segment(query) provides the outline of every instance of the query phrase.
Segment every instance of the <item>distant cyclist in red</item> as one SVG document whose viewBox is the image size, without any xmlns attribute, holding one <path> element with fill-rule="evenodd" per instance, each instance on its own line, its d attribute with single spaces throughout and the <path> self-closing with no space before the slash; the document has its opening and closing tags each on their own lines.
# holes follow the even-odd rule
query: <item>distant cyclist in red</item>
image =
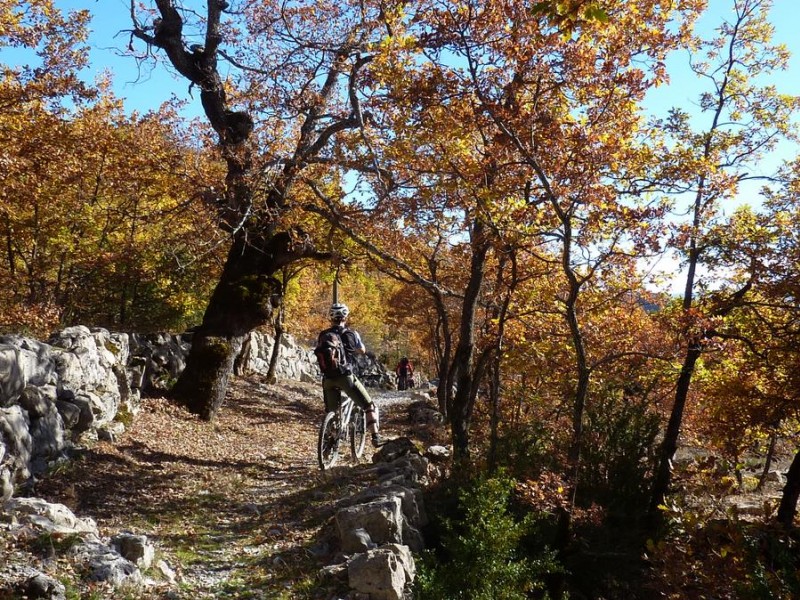
<svg viewBox="0 0 800 600">
<path fill-rule="evenodd" d="M 402 357 L 395 370 L 398 380 L 398 390 L 405 390 L 410 387 L 413 387 L 413 365 L 409 359 L 406 356 Z"/>
</svg>

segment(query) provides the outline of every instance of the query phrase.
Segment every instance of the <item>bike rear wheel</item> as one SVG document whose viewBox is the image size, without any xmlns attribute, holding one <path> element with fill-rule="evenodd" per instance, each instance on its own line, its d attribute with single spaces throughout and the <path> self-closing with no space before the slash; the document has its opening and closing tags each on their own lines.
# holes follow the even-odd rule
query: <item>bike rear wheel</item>
<svg viewBox="0 0 800 600">
<path fill-rule="evenodd" d="M 323 470 L 327 470 L 334 466 L 338 458 L 339 452 L 339 426 L 336 412 L 328 412 L 325 416 L 319 430 L 318 446 L 317 450 L 319 466 Z"/>
<path fill-rule="evenodd" d="M 367 431 L 366 420 L 366 413 L 360 408 L 356 407 L 353 411 L 350 425 L 351 429 L 350 434 L 350 438 L 352 458 L 353 462 L 357 462 L 362 457 L 365 448 Z"/>
</svg>

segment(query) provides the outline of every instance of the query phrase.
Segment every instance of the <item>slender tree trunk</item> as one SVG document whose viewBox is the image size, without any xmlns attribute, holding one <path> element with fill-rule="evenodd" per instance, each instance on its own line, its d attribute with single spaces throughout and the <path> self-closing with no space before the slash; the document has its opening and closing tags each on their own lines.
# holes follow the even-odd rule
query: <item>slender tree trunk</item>
<svg viewBox="0 0 800 600">
<path fill-rule="evenodd" d="M 516 403 L 514 407 L 514 411 L 512 417 L 511 426 L 516 427 L 520 422 L 522 417 L 523 405 L 523 395 L 519 393 Z M 527 373 L 522 373 L 522 382 L 521 389 L 528 389 L 528 377 Z"/>
<path fill-rule="evenodd" d="M 788 529 L 792 527 L 796 513 L 798 500 L 800 497 L 800 451 L 798 451 L 793 460 L 787 475 L 787 479 L 778 511 L 777 516 L 777 521 Z"/>
<path fill-rule="evenodd" d="M 770 437 L 770 442 L 767 454 L 765 458 L 765 464 L 759 479 L 757 486 L 757 491 L 762 491 L 772 464 L 777 443 L 778 434 L 777 430 L 772 430 Z"/>
<path fill-rule="evenodd" d="M 434 294 L 434 301 L 440 320 L 442 345 L 437 369 L 438 369 L 439 384 L 437 387 L 437 399 L 439 410 L 446 420 L 449 416 L 449 406 L 451 401 L 452 387 L 452 381 L 450 377 L 450 360 L 452 351 L 451 334 L 448 315 L 443 298 L 438 294 Z"/>
<path fill-rule="evenodd" d="M 499 434 L 500 410 L 500 358 L 499 353 L 495 357 L 490 368 L 490 386 L 489 390 L 490 402 L 490 434 L 489 447 L 487 459 L 488 469 L 490 473 L 495 472 L 497 465 L 497 450 Z"/>
<path fill-rule="evenodd" d="M 453 380 L 457 386 L 449 412 L 455 464 L 464 466 L 468 464 L 470 456 L 470 441 L 469 430 L 475 395 L 473 388 L 474 346 L 474 331 L 475 315 L 481 288 L 483 282 L 485 265 L 489 247 L 482 222 L 477 217 L 473 223 L 472 240 L 472 255 L 469 280 L 465 292 L 462 313 L 459 342 L 453 358 L 454 374 Z"/>
<path fill-rule="evenodd" d="M 510 275 L 502 305 L 496 308 L 493 315 L 497 322 L 497 336 L 495 348 L 489 364 L 490 382 L 489 392 L 491 409 L 490 420 L 490 442 L 487 462 L 491 473 L 495 470 L 497 461 L 497 447 L 499 439 L 499 427 L 501 416 L 502 373 L 502 358 L 504 353 L 505 327 L 512 298 L 518 282 L 518 277 L 516 256 L 513 248 L 509 247 L 500 256 L 495 287 L 498 291 L 503 288 L 506 277 L 506 265 L 510 264 Z"/>
<path fill-rule="evenodd" d="M 577 380 L 574 394 L 572 423 L 573 433 L 568 455 L 573 473 L 572 490 L 572 502 L 574 503 L 577 495 L 584 427 L 583 422 L 589 387 L 590 373 L 583 334 L 578 318 L 577 305 L 581 290 L 582 283 L 572 263 L 573 225 L 571 213 L 563 210 L 554 197 L 551 201 L 563 226 L 563 236 L 561 254 L 561 266 L 569 286 L 565 303 L 565 315 L 575 355 L 575 364 L 577 375 Z"/>
<path fill-rule="evenodd" d="M 277 365 L 280 353 L 280 349 L 284 332 L 284 306 L 282 301 L 278 309 L 278 314 L 274 320 L 274 344 L 271 352 L 267 376 L 267 380 L 271 383 L 277 381 L 276 373 Z"/>
<path fill-rule="evenodd" d="M 3 219 L 5 226 L 5 243 L 9 274 L 13 280 L 16 275 L 16 267 L 15 254 L 13 246 L 13 238 L 12 229 L 8 213 L 4 211 L 4 219 Z"/>
<path fill-rule="evenodd" d="M 590 376 L 584 342 L 577 317 L 576 304 L 578 291 L 576 288 L 570 295 L 570 299 L 567 304 L 566 316 L 570 331 L 576 355 L 576 367 L 578 378 L 575 390 L 575 395 L 573 409 L 573 437 L 569 455 L 570 460 L 577 470 L 580 461 L 583 433 L 583 421 L 589 386 Z M 574 482 L 577 488 L 577 477 Z"/>
<path fill-rule="evenodd" d="M 121 284 L 119 307 L 119 324 L 124 327 L 127 323 L 128 317 L 128 308 L 130 300 L 129 289 L 136 284 L 132 275 L 134 267 L 129 261 L 125 267 L 125 269 Z M 132 251 L 134 247 L 138 221 L 139 215 L 139 204 L 138 200 L 134 199 L 130 228 L 128 232 L 128 248 Z"/>
<path fill-rule="evenodd" d="M 677 449 L 681 426 L 690 386 L 696 363 L 702 353 L 699 345 L 691 345 L 687 351 L 676 388 L 675 400 L 660 451 L 660 459 L 655 476 L 649 512 L 650 519 L 656 519 L 659 513 L 659 506 L 663 504 L 669 489 L 671 478 L 671 469 L 672 459 Z"/>
</svg>

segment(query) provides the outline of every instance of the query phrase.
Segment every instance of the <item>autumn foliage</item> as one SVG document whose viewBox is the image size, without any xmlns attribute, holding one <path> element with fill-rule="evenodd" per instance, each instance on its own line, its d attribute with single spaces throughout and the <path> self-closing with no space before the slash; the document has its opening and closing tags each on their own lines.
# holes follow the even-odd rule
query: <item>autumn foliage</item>
<svg viewBox="0 0 800 600">
<path fill-rule="evenodd" d="M 455 472 L 509 470 L 523 501 L 561 516 L 562 546 L 597 543 L 603 527 L 630 526 L 652 534 L 648 552 L 666 565 L 655 583 L 670 591 L 681 586 L 670 566 L 703 544 L 688 531 L 721 517 L 719 511 L 705 514 L 691 500 L 699 485 L 719 494 L 760 489 L 778 457 L 793 454 L 798 422 L 798 289 L 800 194 L 797 158 L 768 173 L 765 166 L 784 141 L 797 141 L 792 125 L 800 102 L 776 87 L 789 54 L 771 41 L 767 0 L 738 0 L 714 34 L 700 38 L 692 28 L 706 4 L 700 0 L 568 2 L 471 1 L 376 2 L 206 3 L 200 13 L 171 0 L 135 4 L 130 52 L 164 57 L 200 94 L 205 122 L 186 123 L 177 104 L 146 114 L 127 114 L 103 81 L 81 83 L 87 11 L 64 17 L 49 0 L 3 2 L 0 46 L 28 48 L 39 64 L 29 67 L 2 65 L 0 127 L 1 327 L 38 333 L 75 322 L 121 329 L 178 329 L 200 324 L 203 340 L 222 340 L 229 354 L 253 326 L 270 327 L 277 305 L 288 333 L 309 342 L 323 325 L 335 277 L 370 350 L 391 368 L 400 355 L 411 356 L 420 372 L 437 381 L 435 402 L 446 417 L 456 456 Z M 681 105 L 656 116 L 645 111 L 647 95 L 670 81 L 665 61 L 675 51 L 691 53 L 691 68 L 706 86 L 692 115 Z M 649 271 L 658 257 L 676 257 L 683 279 L 671 289 Z M 229 372 L 224 359 L 207 387 L 222 401 Z M 753 531 L 733 527 L 731 552 L 745 553 Z M 654 534 L 681 536 L 685 549 L 666 551 Z M 750 179 L 765 185 L 740 205 Z M 678 447 L 692 456 L 684 467 L 673 462 Z M 220 404 L 191 407 L 211 419 Z"/>
</svg>

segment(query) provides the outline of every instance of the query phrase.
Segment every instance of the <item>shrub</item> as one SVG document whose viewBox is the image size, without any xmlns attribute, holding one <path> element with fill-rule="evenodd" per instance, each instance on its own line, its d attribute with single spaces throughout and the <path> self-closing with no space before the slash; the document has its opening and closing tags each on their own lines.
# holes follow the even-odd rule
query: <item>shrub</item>
<svg viewBox="0 0 800 600">
<path fill-rule="evenodd" d="M 578 501 L 585 506 L 595 502 L 614 512 L 628 515 L 647 506 L 652 469 L 655 461 L 656 440 L 659 424 L 658 416 L 651 411 L 645 403 L 636 398 L 610 392 L 602 395 L 587 406 L 587 427 L 581 466 Z"/>
<path fill-rule="evenodd" d="M 523 600 L 530 597 L 530 593 L 544 588 L 544 576 L 560 571 L 553 553 L 543 546 L 537 556 L 525 556 L 521 550 L 521 543 L 524 537 L 531 533 L 535 523 L 533 515 L 527 515 L 521 519 L 515 519 L 509 512 L 510 495 L 514 485 L 512 480 L 502 475 L 494 478 L 479 478 L 458 491 L 458 507 L 461 519 L 443 518 L 441 546 L 438 552 L 427 551 L 420 562 L 414 596 L 420 600 Z"/>
<path fill-rule="evenodd" d="M 496 453 L 498 465 L 506 470 L 514 477 L 520 480 L 538 477 L 542 471 L 553 467 L 557 460 L 558 454 L 554 447 L 553 437 L 542 423 L 534 422 L 521 424 L 508 428 L 498 440 Z"/>
</svg>

